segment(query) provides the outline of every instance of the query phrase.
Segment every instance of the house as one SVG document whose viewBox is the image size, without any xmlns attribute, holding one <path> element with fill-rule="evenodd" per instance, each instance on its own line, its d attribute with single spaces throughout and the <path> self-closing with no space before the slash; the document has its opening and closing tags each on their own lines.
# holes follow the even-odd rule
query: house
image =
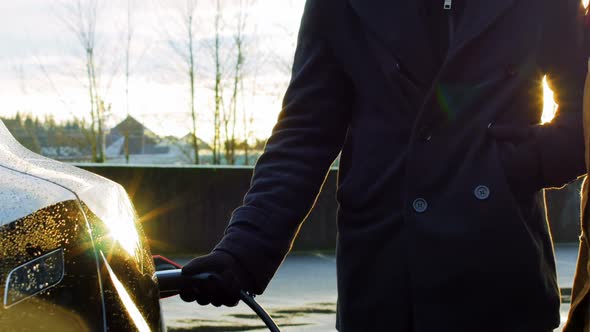
<svg viewBox="0 0 590 332">
<path fill-rule="evenodd" d="M 126 118 L 109 131 L 106 137 L 107 156 L 112 157 L 123 155 L 125 155 L 125 140 L 127 137 L 129 155 L 148 154 L 165 154 L 169 152 L 169 147 L 159 145 L 161 139 L 157 135 L 147 128 L 140 122 L 132 116 L 127 116 Z"/>
</svg>

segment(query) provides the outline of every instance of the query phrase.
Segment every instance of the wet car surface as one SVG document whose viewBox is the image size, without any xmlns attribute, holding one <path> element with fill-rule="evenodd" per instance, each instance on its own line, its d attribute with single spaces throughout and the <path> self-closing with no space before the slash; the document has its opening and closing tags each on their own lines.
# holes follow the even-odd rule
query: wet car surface
<svg viewBox="0 0 590 332">
<path fill-rule="evenodd" d="M 0 254 L 0 294 L 4 304 L 0 308 L 0 328 L 10 331 L 155 331 L 163 329 L 163 322 L 161 318 L 157 283 L 153 276 L 155 271 L 154 264 L 132 204 L 124 189 L 119 185 L 96 175 L 34 154 L 16 142 L 0 121 Z"/>
</svg>

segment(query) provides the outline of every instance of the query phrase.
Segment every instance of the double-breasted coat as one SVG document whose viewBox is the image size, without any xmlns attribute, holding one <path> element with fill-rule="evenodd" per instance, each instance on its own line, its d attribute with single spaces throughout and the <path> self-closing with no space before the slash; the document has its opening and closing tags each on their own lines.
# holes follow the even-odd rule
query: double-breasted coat
<svg viewBox="0 0 590 332">
<path fill-rule="evenodd" d="M 450 26 L 451 43 L 443 64 L 436 62 L 429 33 L 415 0 L 308 0 L 303 16 L 291 80 L 277 124 L 255 168 L 251 186 L 242 206 L 235 211 L 221 242 L 214 248 L 232 254 L 252 276 L 253 292 L 262 292 L 288 251 L 301 223 L 311 208 L 333 161 L 340 154 L 337 199 L 339 204 L 337 256 L 338 304 L 337 323 L 339 331 L 548 331 L 559 325 L 559 296 L 552 246 L 545 222 L 543 205 L 536 199 L 539 189 L 563 185 L 585 172 L 581 105 L 587 54 L 584 47 L 581 0 L 519 0 L 467 1 L 459 24 Z M 541 80 L 547 74 L 561 108 L 551 124 L 539 125 L 542 108 Z"/>
</svg>

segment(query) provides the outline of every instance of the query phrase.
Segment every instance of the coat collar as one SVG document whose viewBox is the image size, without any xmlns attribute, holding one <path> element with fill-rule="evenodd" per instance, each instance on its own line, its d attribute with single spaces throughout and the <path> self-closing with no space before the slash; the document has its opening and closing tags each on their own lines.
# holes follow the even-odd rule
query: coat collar
<svg viewBox="0 0 590 332">
<path fill-rule="evenodd" d="M 416 76 L 421 82 L 423 78 L 428 78 L 435 69 L 435 60 L 431 51 L 430 40 L 427 27 L 424 23 L 419 10 L 419 0 L 349 0 L 351 6 L 366 29 L 379 41 L 384 45 L 386 49 L 402 62 L 406 68 Z"/>
<path fill-rule="evenodd" d="M 450 46 L 448 55 L 448 59 L 455 57 L 467 44 L 483 33 L 498 19 L 502 16 L 502 14 L 512 6 L 516 0 L 495 0 L 491 1 L 487 0 L 483 1 L 466 0 L 466 7 L 457 28 L 455 37 Z"/>
<path fill-rule="evenodd" d="M 404 60 L 418 59 L 424 63 L 424 56 L 431 53 L 429 42 L 429 36 L 419 10 L 419 0 L 349 0 L 352 7 L 363 22 L 375 34 L 394 52 L 400 52 Z M 461 21 L 456 31 L 454 39 L 449 47 L 448 59 L 457 55 L 471 41 L 487 30 L 516 0 L 463 0 L 467 3 Z M 438 0 L 442 10 L 443 0 Z"/>
</svg>

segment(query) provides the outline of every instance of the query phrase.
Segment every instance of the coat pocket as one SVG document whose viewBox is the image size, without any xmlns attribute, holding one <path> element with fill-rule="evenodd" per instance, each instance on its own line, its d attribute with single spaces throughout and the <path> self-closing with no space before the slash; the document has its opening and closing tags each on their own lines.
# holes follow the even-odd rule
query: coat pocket
<svg viewBox="0 0 590 332">
<path fill-rule="evenodd" d="M 488 133 L 496 147 L 496 155 L 502 167 L 505 179 L 510 187 L 513 194 L 519 199 L 521 199 L 529 197 L 543 188 L 543 182 L 540 165 L 541 161 L 538 153 L 535 149 L 534 138 L 536 134 L 536 127 L 532 126 L 506 125 L 492 126 L 488 128 Z"/>
<path fill-rule="evenodd" d="M 505 192 L 509 193 L 516 204 L 516 198 L 518 193 L 515 190 L 509 179 L 510 178 L 507 172 L 505 164 L 504 157 L 502 154 L 502 150 L 501 143 L 494 139 L 492 141 L 492 145 L 494 160 L 496 168 L 498 175 L 499 183 L 505 190 Z"/>
<path fill-rule="evenodd" d="M 518 212 L 520 219 L 524 219 L 522 206 L 526 196 L 527 196 L 526 191 L 521 188 L 516 187 L 511 183 L 507 168 L 503 159 L 501 143 L 494 139 L 493 139 L 491 144 L 493 165 L 492 169 L 495 174 L 497 185 L 502 193 L 506 196 L 504 201 L 508 204 L 511 209 Z"/>
<path fill-rule="evenodd" d="M 501 149 L 502 145 L 500 141 L 492 140 L 491 149 L 492 149 L 496 176 L 499 188 L 506 196 L 504 201 L 510 209 L 516 212 L 519 219 L 528 230 L 529 232 L 539 234 L 548 235 L 548 231 L 545 224 L 545 218 L 538 213 L 539 209 L 538 204 L 543 204 L 538 201 L 539 197 L 537 191 L 528 187 L 515 185 L 510 181 L 510 177 L 507 173 L 507 169 L 504 162 Z"/>
</svg>

